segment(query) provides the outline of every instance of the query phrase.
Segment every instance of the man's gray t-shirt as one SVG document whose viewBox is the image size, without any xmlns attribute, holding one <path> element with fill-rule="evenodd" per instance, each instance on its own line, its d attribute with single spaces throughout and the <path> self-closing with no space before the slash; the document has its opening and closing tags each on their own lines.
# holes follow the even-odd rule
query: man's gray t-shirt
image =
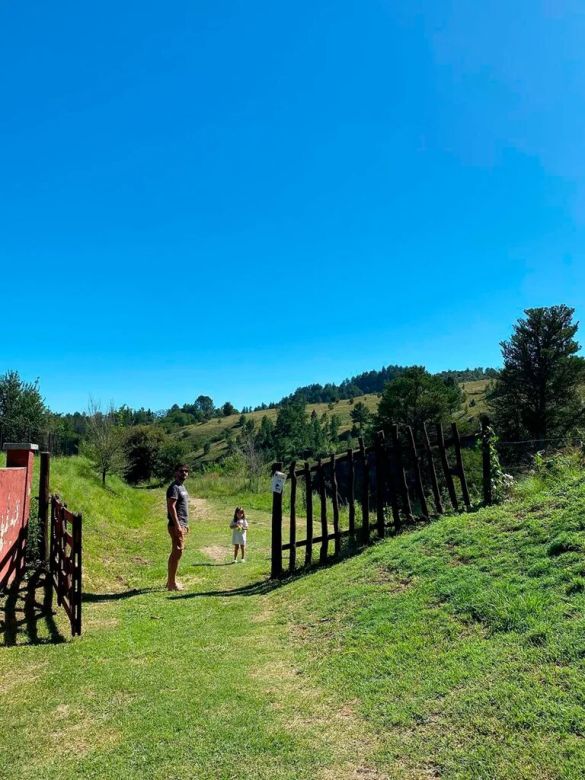
<svg viewBox="0 0 585 780">
<path fill-rule="evenodd" d="M 168 488 L 166 494 L 167 499 L 171 498 L 176 501 L 176 510 L 179 523 L 184 527 L 188 527 L 188 504 L 189 496 L 187 490 L 181 483 L 174 481 Z M 170 513 L 167 513 L 169 527 L 174 524 L 174 520 L 171 518 Z"/>
</svg>

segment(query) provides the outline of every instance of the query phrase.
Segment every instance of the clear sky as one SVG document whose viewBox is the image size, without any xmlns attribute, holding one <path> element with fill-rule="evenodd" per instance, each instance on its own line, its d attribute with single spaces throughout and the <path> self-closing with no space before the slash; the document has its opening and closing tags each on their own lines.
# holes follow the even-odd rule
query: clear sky
<svg viewBox="0 0 585 780">
<path fill-rule="evenodd" d="M 0 254 L 3 325 L 0 340 L 0 372 L 16 368 L 26 380 L 38 377 L 47 402 L 56 412 L 86 408 L 88 397 L 159 409 L 209 393 L 218 404 L 228 399 L 238 406 L 276 400 L 302 383 L 334 381 L 387 363 L 424 364 L 431 370 L 500 364 L 499 345 L 525 307 L 567 303 L 585 318 L 585 7 L 580 0 L 466 0 L 247 0 L 54 2 L 22 0 L 0 4 Z"/>
</svg>

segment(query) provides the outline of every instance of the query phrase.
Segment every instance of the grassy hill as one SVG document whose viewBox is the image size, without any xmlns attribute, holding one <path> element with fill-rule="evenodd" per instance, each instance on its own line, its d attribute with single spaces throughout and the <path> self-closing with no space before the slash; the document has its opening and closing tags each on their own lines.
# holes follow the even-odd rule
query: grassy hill
<svg viewBox="0 0 585 780">
<path fill-rule="evenodd" d="M 508 505 L 443 518 L 385 541 L 339 564 L 273 587 L 268 581 L 269 514 L 261 509 L 250 509 L 249 564 L 230 566 L 227 521 L 240 495 L 229 495 L 233 485 L 200 477 L 190 482 L 194 519 L 181 569 L 187 591 L 171 595 L 162 590 L 167 550 L 163 491 L 132 489 L 113 478 L 105 491 L 82 459 L 55 460 L 52 483 L 85 518 L 84 636 L 70 641 L 61 609 L 52 621 L 30 616 L 20 599 L 4 600 L 0 674 L 3 726 L 0 736 L 0 776 L 14 780 L 88 778 L 247 779 L 252 780 L 478 778 L 580 778 L 585 764 L 585 520 L 585 472 L 579 455 L 552 460 L 519 486 Z"/>
<path fill-rule="evenodd" d="M 187 443 L 190 449 L 190 457 L 200 463 L 215 462 L 226 453 L 227 446 L 225 438 L 229 431 L 236 435 L 240 426 L 240 413 L 184 427 L 176 435 Z M 340 400 L 335 403 L 307 404 L 307 415 L 314 411 L 320 416 L 324 413 L 340 417 L 340 435 L 352 428 L 351 412 L 355 404 L 362 401 L 371 413 L 376 413 L 379 401 L 379 394 L 368 394 L 351 400 Z M 454 419 L 461 423 L 470 423 L 486 411 L 485 396 L 489 380 L 477 380 L 460 384 L 465 394 L 465 401 Z M 264 411 L 251 412 L 245 415 L 246 419 L 252 419 L 258 427 L 263 416 L 275 421 L 278 409 L 268 409 Z M 207 441 L 212 446 L 206 455 L 203 448 Z"/>
</svg>

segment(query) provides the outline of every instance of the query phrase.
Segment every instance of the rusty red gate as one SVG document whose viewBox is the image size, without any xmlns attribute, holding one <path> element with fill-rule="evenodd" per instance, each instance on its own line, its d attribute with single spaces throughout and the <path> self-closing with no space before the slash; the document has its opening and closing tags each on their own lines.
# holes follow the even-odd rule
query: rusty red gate
<svg viewBox="0 0 585 780">
<path fill-rule="evenodd" d="M 50 569 L 57 598 L 58 605 L 63 606 L 70 620 L 72 636 L 81 635 L 82 617 L 82 515 L 72 513 L 56 494 L 51 499 L 50 562 Z"/>
</svg>

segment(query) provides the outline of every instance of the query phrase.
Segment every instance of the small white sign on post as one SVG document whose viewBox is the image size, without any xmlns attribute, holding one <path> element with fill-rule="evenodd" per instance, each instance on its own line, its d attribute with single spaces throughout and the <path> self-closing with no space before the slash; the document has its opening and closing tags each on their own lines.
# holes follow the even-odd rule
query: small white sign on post
<svg viewBox="0 0 585 780">
<path fill-rule="evenodd" d="M 286 479 L 286 474 L 277 470 L 273 475 L 272 480 L 272 492 L 275 493 L 282 494 L 284 490 L 284 487 Z"/>
</svg>

